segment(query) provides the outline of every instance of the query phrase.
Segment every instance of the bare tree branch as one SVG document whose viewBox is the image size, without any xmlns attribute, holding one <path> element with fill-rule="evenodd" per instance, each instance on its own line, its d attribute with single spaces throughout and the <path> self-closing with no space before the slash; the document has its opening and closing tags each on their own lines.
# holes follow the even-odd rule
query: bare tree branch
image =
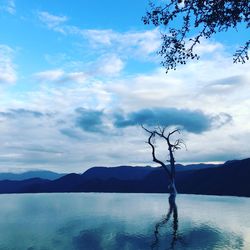
<svg viewBox="0 0 250 250">
<path fill-rule="evenodd" d="M 150 130 L 141 125 L 141 126 L 149 135 L 147 143 L 150 145 L 152 152 L 153 161 L 161 165 L 166 171 L 170 179 L 169 189 L 170 195 L 171 200 L 175 201 L 175 199 L 177 192 L 175 185 L 175 164 L 174 151 L 180 149 L 183 143 L 184 143 L 182 139 L 178 139 L 173 143 L 171 143 L 170 138 L 173 134 L 178 133 L 176 132 L 180 133 L 181 132 L 177 129 L 176 129 L 168 133 L 168 135 L 165 135 L 166 127 L 162 127 L 158 126 L 155 130 Z M 170 170 L 169 168 L 164 162 L 158 159 L 157 158 L 155 152 L 155 146 L 153 142 L 151 141 L 157 136 L 164 139 L 167 143 L 169 155 Z"/>
<path fill-rule="evenodd" d="M 155 137 L 156 133 L 156 131 L 151 131 L 146 128 L 142 125 L 141 126 L 144 130 L 150 134 L 149 138 L 148 139 L 147 143 L 151 146 L 152 152 L 153 161 L 161 165 L 167 173 L 169 176 L 170 177 L 171 177 L 171 173 L 167 166 L 161 161 L 160 160 L 156 158 L 155 149 L 155 147 L 153 143 L 152 144 L 152 139 Z"/>
</svg>

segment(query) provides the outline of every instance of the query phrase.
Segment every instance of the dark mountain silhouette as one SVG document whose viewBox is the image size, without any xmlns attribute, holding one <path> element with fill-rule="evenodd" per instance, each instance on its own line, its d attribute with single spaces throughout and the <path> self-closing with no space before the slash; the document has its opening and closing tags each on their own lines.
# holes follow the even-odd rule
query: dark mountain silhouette
<svg viewBox="0 0 250 250">
<path fill-rule="evenodd" d="M 183 182 L 179 181 L 179 188 L 180 192 L 184 192 L 197 194 L 202 193 L 218 195 L 227 195 L 246 196 L 250 196 L 250 158 L 242 160 L 227 162 L 221 167 L 213 169 L 200 170 L 192 173 L 191 178 L 193 184 L 187 181 Z"/>
<path fill-rule="evenodd" d="M 84 178 L 87 180 L 95 178 L 101 180 L 107 180 L 111 178 L 115 178 L 121 180 L 131 180 L 142 179 L 147 175 L 155 169 L 149 166 L 142 167 L 136 166 L 133 167 L 129 166 L 119 166 L 117 167 L 94 167 L 89 169 L 85 172 L 83 174 Z"/>
<path fill-rule="evenodd" d="M 160 168 L 142 167 L 136 167 L 123 166 L 112 168 L 96 167 L 88 170 L 82 174 L 69 174 L 54 180 L 49 180 L 37 178 L 20 181 L 0 181 L 0 193 L 28 193 L 51 192 L 127 192 L 134 193 L 138 192 L 145 193 L 164 193 L 168 191 L 168 179 L 164 170 Z M 200 164 L 196 167 L 178 165 L 178 172 L 176 175 L 177 186 L 179 193 L 222 195 L 250 196 L 250 157 L 249 159 L 229 161 L 219 165 L 214 165 L 204 166 L 204 164 Z"/>
<path fill-rule="evenodd" d="M 157 169 L 149 166 L 142 167 L 142 166 L 120 166 L 116 167 L 94 167 L 89 169 L 81 175 L 83 176 L 85 180 L 97 179 L 102 180 L 107 180 L 113 178 L 121 180 L 141 180 L 151 173 Z M 219 164 L 193 164 L 187 165 L 177 164 L 176 167 L 176 172 L 181 171 L 196 170 L 210 168 L 214 168 L 220 166 Z"/>
<path fill-rule="evenodd" d="M 133 168 L 130 166 L 120 166 L 116 167 L 94 167 L 89 169 L 83 173 L 85 179 L 91 179 L 96 178 L 102 180 L 106 180 L 111 178 L 115 178 L 123 180 L 127 180 L 140 179 L 144 178 L 145 176 L 155 169 L 149 166 L 141 167 L 143 166 L 134 166 Z M 0 173 L 0 180 L 24 180 L 34 178 L 38 178 L 50 180 L 55 180 L 68 174 L 64 173 L 57 173 L 52 171 L 44 170 L 31 170 L 33 171 L 28 171 L 20 173 L 10 173 L 6 172 Z M 208 164 L 196 164 L 186 165 L 176 164 L 176 170 L 179 171 L 195 170 L 214 167 L 218 166 L 220 165 Z"/>
<path fill-rule="evenodd" d="M 50 180 L 43 179 L 39 178 L 33 178 L 29 179 L 20 181 L 10 180 L 6 180 L 0 181 L 0 193 L 30 193 L 37 192 L 38 189 L 40 185 L 46 184 L 50 182 Z"/>
<path fill-rule="evenodd" d="M 32 170 L 34 171 L 30 171 L 19 173 L 0 173 L 0 180 L 23 180 L 33 178 L 39 178 L 43 179 L 54 180 L 59 178 L 65 175 L 66 174 L 60 174 L 55 172 L 44 170 Z"/>
<path fill-rule="evenodd" d="M 177 172 L 180 171 L 197 170 L 205 169 L 210 168 L 215 168 L 220 166 L 223 164 L 208 164 L 201 163 L 197 164 L 190 164 L 188 165 L 176 164 L 176 170 Z"/>
</svg>

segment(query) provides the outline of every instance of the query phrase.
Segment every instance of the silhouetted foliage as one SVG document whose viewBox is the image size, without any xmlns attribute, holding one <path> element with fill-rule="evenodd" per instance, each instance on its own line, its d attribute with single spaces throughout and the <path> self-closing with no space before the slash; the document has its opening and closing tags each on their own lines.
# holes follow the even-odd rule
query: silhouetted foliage
<svg viewBox="0 0 250 250">
<path fill-rule="evenodd" d="M 162 46 L 159 52 L 159 54 L 163 57 L 162 64 L 166 69 L 167 73 L 169 69 L 176 69 L 178 64 L 186 64 L 187 60 L 192 59 L 199 59 L 199 55 L 194 52 L 195 46 L 200 43 L 202 38 L 208 39 L 217 32 L 225 32 L 232 28 L 236 30 L 241 25 L 245 25 L 247 30 L 250 26 L 250 0 L 179 0 L 157 1 L 156 0 L 149 3 L 149 9 L 143 19 L 144 24 L 148 24 L 152 23 L 153 25 L 168 28 L 162 35 Z M 239 41 L 243 45 L 234 53 L 233 62 L 235 63 L 239 62 L 244 63 L 249 60 L 248 51 L 250 44 L 250 40 L 246 41 Z"/>
</svg>

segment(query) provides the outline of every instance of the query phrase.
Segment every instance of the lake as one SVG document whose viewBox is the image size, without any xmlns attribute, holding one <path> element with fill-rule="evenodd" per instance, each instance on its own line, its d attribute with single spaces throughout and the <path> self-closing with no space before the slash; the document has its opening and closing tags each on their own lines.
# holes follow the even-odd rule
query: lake
<svg viewBox="0 0 250 250">
<path fill-rule="evenodd" d="M 168 194 L 125 194 L 93 193 L 64 193 L 62 194 L 22 194 L 0 195 L 0 212 L 1 216 L 0 231 L 0 249 L 41 250 L 56 249 L 60 250 L 81 249 L 91 250 L 108 249 L 143 249 L 200 249 L 204 250 L 217 249 L 250 249 L 250 198 L 191 195 L 178 195 L 177 200 L 177 210 L 174 216 L 166 217 L 168 212 Z"/>
</svg>

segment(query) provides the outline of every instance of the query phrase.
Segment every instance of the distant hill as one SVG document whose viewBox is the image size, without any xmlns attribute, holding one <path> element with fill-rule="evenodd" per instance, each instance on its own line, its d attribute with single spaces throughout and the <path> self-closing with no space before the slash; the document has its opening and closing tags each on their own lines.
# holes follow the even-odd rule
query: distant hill
<svg viewBox="0 0 250 250">
<path fill-rule="evenodd" d="M 50 171 L 44 170 L 46 171 L 40 170 L 32 170 L 34 171 L 29 171 L 21 173 L 0 173 L 0 180 L 22 180 L 34 178 L 39 178 L 43 179 L 54 180 L 59 178 L 65 175 L 66 174 L 61 174 Z"/>
<path fill-rule="evenodd" d="M 159 167 L 143 166 L 118 166 L 116 167 L 94 167 L 89 169 L 82 174 L 86 180 L 91 179 L 107 180 L 111 178 L 115 178 L 121 180 L 140 180 L 147 176 L 149 174 L 157 169 L 161 168 Z M 211 168 L 215 168 L 220 166 L 222 165 L 216 164 L 205 164 L 199 163 L 201 164 L 191 164 L 187 165 L 177 164 L 176 166 L 176 170 L 177 172 L 181 171 L 196 170 Z"/>
<path fill-rule="evenodd" d="M 219 167 L 223 164 L 208 164 L 201 163 L 197 164 L 192 164 L 186 165 L 178 164 L 176 165 L 176 169 L 177 173 L 179 171 L 181 171 L 198 170 L 210 168 L 214 168 Z"/>
<path fill-rule="evenodd" d="M 0 181 L 0 193 L 31 193 L 35 192 L 36 193 L 40 185 L 46 184 L 50 182 L 50 180 L 48 180 L 37 178 L 33 178 L 29 179 L 20 181 L 12 180 L 6 180 Z"/>
<path fill-rule="evenodd" d="M 116 167 L 93 167 L 89 169 L 83 173 L 85 179 L 92 179 L 94 178 L 102 180 L 106 180 L 112 178 L 116 178 L 122 180 L 129 180 L 142 179 L 148 174 L 156 169 L 149 166 L 132 166 L 134 167 L 128 166 L 120 166 Z M 24 180 L 34 178 L 38 178 L 50 180 L 55 180 L 67 174 L 58 173 L 46 170 L 31 170 L 33 171 L 28 171 L 20 173 L 10 173 L 6 172 L 4 173 L 0 173 L 0 180 Z M 176 171 L 186 171 L 191 169 L 195 170 L 214 167 L 219 165 L 207 164 L 199 164 L 185 165 L 177 164 Z"/>
<path fill-rule="evenodd" d="M 37 178 L 21 181 L 0 181 L 0 193 L 28 193 L 51 192 L 123 192 L 134 193 L 138 192 L 145 193 L 164 193 L 168 191 L 168 179 L 166 174 L 162 168 L 138 167 L 121 166 L 112 168 L 98 167 L 92 168 L 81 174 L 68 174 L 55 180 L 49 180 Z M 221 195 L 250 196 L 250 157 L 249 159 L 229 161 L 219 165 L 214 165 L 204 166 L 203 164 L 183 166 L 177 165 L 178 172 L 176 175 L 176 184 L 179 193 L 202 194 Z"/>
<path fill-rule="evenodd" d="M 138 180 L 142 179 L 147 175 L 156 169 L 149 166 L 142 167 L 136 166 L 133 167 L 129 166 L 119 166 L 117 167 L 94 167 L 89 169 L 81 175 L 87 180 L 92 179 L 107 180 L 111 178 L 115 178 L 121 180 Z"/>
</svg>

